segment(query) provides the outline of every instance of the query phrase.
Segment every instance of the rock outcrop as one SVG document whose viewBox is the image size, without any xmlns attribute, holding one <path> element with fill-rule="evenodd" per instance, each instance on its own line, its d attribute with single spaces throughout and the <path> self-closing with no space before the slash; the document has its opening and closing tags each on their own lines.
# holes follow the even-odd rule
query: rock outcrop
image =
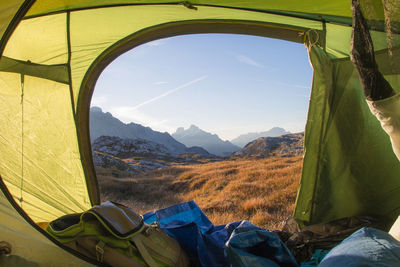
<svg viewBox="0 0 400 267">
<path fill-rule="evenodd" d="M 280 157 L 302 155 L 303 151 L 304 141 L 304 132 L 299 133 L 288 134 L 277 137 L 263 137 L 259 138 L 252 142 L 246 145 L 242 150 L 238 151 L 233 154 L 234 157 L 250 157 L 262 158 L 276 156 L 282 156 Z"/>
</svg>

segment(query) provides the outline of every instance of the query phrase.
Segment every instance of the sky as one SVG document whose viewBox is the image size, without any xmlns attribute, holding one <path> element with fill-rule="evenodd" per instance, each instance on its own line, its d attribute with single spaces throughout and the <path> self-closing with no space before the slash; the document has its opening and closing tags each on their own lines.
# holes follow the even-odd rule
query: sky
<svg viewBox="0 0 400 267">
<path fill-rule="evenodd" d="M 97 82 L 90 106 L 97 106 L 126 123 L 133 122 L 148 126 L 157 131 L 173 133 L 179 127 L 187 128 L 193 124 L 208 132 L 215 133 L 224 140 L 230 140 L 244 133 L 266 131 L 276 126 L 292 132 L 299 132 L 304 130 L 308 107 L 312 77 L 312 71 L 305 46 L 301 44 L 263 37 L 226 34 L 196 34 L 160 39 L 137 47 L 116 58 L 103 72 Z"/>
</svg>

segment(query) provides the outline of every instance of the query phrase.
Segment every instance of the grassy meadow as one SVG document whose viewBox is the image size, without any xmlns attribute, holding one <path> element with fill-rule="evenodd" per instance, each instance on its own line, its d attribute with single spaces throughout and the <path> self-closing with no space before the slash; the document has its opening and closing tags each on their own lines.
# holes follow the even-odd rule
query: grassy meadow
<svg viewBox="0 0 400 267">
<path fill-rule="evenodd" d="M 302 156 L 296 157 L 282 157 L 258 159 L 233 159 L 200 164 L 184 165 L 179 165 L 142 174 L 130 178 L 128 174 L 118 173 L 119 179 L 115 177 L 115 170 L 111 170 L 99 168 L 96 169 L 100 187 L 102 201 L 111 200 L 122 203 L 132 208 L 137 212 L 142 214 L 156 209 L 163 208 L 182 202 L 194 200 L 214 224 L 224 224 L 234 221 L 245 219 L 260 227 L 272 230 L 282 228 L 284 220 L 292 215 L 302 166 Z"/>
</svg>

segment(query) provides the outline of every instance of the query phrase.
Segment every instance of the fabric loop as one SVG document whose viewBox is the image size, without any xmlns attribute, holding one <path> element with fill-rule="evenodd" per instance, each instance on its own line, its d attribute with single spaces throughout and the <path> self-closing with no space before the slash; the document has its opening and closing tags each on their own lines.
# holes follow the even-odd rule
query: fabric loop
<svg viewBox="0 0 400 267">
<path fill-rule="evenodd" d="M 308 48 L 309 49 L 313 46 L 317 44 L 318 44 L 319 40 L 319 34 L 316 30 L 312 29 L 310 29 L 306 31 L 304 35 L 304 41 L 306 45 Z"/>
<path fill-rule="evenodd" d="M 0 255 L 10 255 L 11 253 L 12 248 L 11 244 L 7 243 L 9 242 L 4 241 L 0 241 Z"/>
</svg>

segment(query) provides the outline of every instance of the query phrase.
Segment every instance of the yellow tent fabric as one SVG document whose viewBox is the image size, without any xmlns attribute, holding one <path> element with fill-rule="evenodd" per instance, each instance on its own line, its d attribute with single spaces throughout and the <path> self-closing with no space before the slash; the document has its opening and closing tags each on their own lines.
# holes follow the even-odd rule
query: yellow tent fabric
<svg viewBox="0 0 400 267">
<path fill-rule="evenodd" d="M 49 247 L 56 246 L 39 235 L 19 214 L 25 212 L 36 222 L 49 221 L 65 214 L 84 211 L 100 201 L 92 160 L 88 127 L 90 99 L 97 79 L 103 69 L 120 54 L 138 45 L 155 39 L 183 34 L 202 33 L 234 33 L 259 35 L 303 43 L 308 46 L 314 73 L 306 133 L 304 165 L 294 217 L 306 225 L 356 215 L 372 215 L 392 220 L 400 211 L 400 164 L 391 152 L 389 139 L 369 112 L 362 95 L 360 83 L 349 59 L 351 24 L 350 0 L 310 0 L 300 1 L 294 0 L 278 1 L 274 0 L 240 1 L 219 0 L 169 1 L 119 0 L 12 0 L 0 2 L 0 160 L 0 174 L 2 179 L 0 205 L 4 206 L 2 214 L 12 214 L 0 228 L 0 234 L 10 232 L 8 228 L 13 223 L 22 225 L 19 231 L 27 232 L 26 238 L 38 239 Z M 400 89 L 400 32 L 398 28 L 400 16 L 392 15 L 392 55 L 388 55 L 388 43 L 385 31 L 384 12 L 381 1 L 365 0 L 362 3 L 368 17 L 380 68 L 393 87 Z M 52 264 L 43 258 L 34 258 L 43 265 L 48 266 Z M 25 241 L 16 238 L 16 245 Z M 5 197 L 9 192 L 13 198 Z"/>
</svg>

